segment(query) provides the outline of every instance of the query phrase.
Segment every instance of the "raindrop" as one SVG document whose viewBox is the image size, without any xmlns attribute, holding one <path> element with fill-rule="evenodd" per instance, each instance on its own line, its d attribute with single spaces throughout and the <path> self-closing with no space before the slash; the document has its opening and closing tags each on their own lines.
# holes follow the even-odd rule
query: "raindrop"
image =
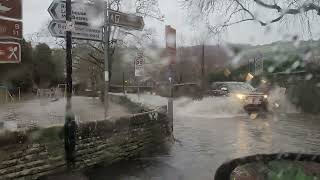
<svg viewBox="0 0 320 180">
<path fill-rule="evenodd" d="M 291 69 L 288 69 L 284 72 L 288 74 L 291 72 Z M 291 77 L 291 79 L 292 79 L 292 78 Z"/>
<path fill-rule="evenodd" d="M 296 35 L 295 34 L 292 38 L 293 41 L 297 41 L 298 40 L 298 36 Z"/>
<path fill-rule="evenodd" d="M 298 153 L 296 158 L 294 159 L 297 161 L 299 161 L 301 157 L 301 155 L 302 154 Z"/>
<path fill-rule="evenodd" d="M 231 73 L 230 70 L 228 68 L 224 70 L 224 74 L 227 78 Z"/>
<path fill-rule="evenodd" d="M 277 174 L 277 178 L 280 179 L 282 178 L 283 174 L 283 170 L 282 170 Z"/>
<path fill-rule="evenodd" d="M 255 42 L 255 37 L 254 36 L 250 36 L 249 39 L 250 42 L 253 43 Z"/>
<path fill-rule="evenodd" d="M 300 61 L 296 61 L 292 64 L 291 68 L 294 69 L 298 68 L 300 65 Z"/>
<path fill-rule="evenodd" d="M 277 45 L 273 47 L 272 48 L 273 53 L 274 52 L 278 51 L 278 46 Z"/>
<path fill-rule="evenodd" d="M 312 56 L 312 52 L 310 51 L 308 51 L 303 58 L 304 61 L 308 61 L 311 57 Z"/>
<path fill-rule="evenodd" d="M 311 73 L 309 74 L 305 77 L 305 80 L 311 80 L 313 76 Z"/>
<path fill-rule="evenodd" d="M 274 66 L 270 66 L 269 68 L 268 66 L 268 72 L 270 73 L 274 72 L 275 68 Z"/>
<path fill-rule="evenodd" d="M 274 57 L 275 61 L 281 61 L 282 59 L 280 55 L 277 55 Z"/>
<path fill-rule="evenodd" d="M 294 43 L 293 43 L 296 48 L 298 48 L 300 44 L 300 41 L 297 35 L 296 34 L 293 38 Z"/>
<path fill-rule="evenodd" d="M 267 127 L 269 127 L 270 126 L 268 122 L 266 122 L 263 124 Z"/>
<path fill-rule="evenodd" d="M 265 34 L 267 34 L 271 32 L 271 27 L 270 26 L 266 26 L 264 33 Z"/>
<path fill-rule="evenodd" d="M 233 50 L 225 43 L 223 43 L 222 46 L 224 50 L 227 54 L 229 57 L 233 57 L 235 55 Z"/>
<path fill-rule="evenodd" d="M 250 81 L 255 77 L 250 73 L 248 73 L 246 77 L 246 81 L 249 82 Z"/>
</svg>

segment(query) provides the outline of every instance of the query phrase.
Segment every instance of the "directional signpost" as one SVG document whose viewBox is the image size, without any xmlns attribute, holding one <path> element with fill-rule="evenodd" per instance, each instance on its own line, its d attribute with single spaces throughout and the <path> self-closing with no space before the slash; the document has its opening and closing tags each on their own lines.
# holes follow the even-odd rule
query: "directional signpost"
<svg viewBox="0 0 320 180">
<path fill-rule="evenodd" d="M 111 25 L 122 27 L 130 29 L 140 30 L 141 31 L 144 27 L 145 24 L 144 23 L 143 17 L 131 14 L 128 14 L 117 11 L 109 10 L 109 17 L 110 17 L 109 21 Z"/>
<path fill-rule="evenodd" d="M 103 41 L 103 32 L 102 27 L 94 27 L 89 25 L 89 20 L 87 12 L 90 11 L 94 11 L 94 6 L 89 4 L 85 4 L 80 2 L 72 2 L 71 6 L 72 10 L 72 20 L 75 22 L 74 27 L 72 30 L 72 37 L 75 39 L 89 40 L 96 41 Z M 66 1 L 54 0 L 48 10 L 49 14 L 52 16 L 53 20 L 49 25 L 49 30 L 52 36 L 56 37 L 65 38 L 66 36 L 66 30 L 67 26 L 66 21 Z"/>
<path fill-rule="evenodd" d="M 95 11 L 95 7 L 89 4 L 84 4 L 80 2 L 72 2 L 72 20 L 75 21 L 76 24 L 84 24 L 88 25 L 89 20 L 88 16 L 88 12 L 93 12 Z M 54 0 L 56 1 L 53 1 L 48 9 L 48 11 L 52 18 L 56 21 L 65 21 L 66 19 L 66 2 L 64 1 Z"/>
<path fill-rule="evenodd" d="M 103 33 L 102 28 L 96 28 L 88 26 L 82 25 L 75 25 L 72 35 L 73 38 L 78 39 L 88 40 L 97 41 L 102 41 L 103 39 Z M 66 34 L 66 23 L 64 22 L 52 21 L 49 25 L 49 30 L 52 36 L 56 37 L 65 38 Z"/>
<path fill-rule="evenodd" d="M 0 42 L 0 63 L 20 63 L 21 61 L 21 47 L 19 43 L 15 42 Z"/>
<path fill-rule="evenodd" d="M 70 40 L 70 35 L 72 31 L 72 38 L 104 42 L 105 60 L 104 64 L 105 64 L 105 113 L 106 111 L 105 117 L 107 117 L 108 101 L 109 73 L 109 61 L 110 55 L 109 51 L 110 43 L 110 26 L 116 26 L 125 28 L 130 29 L 139 30 L 141 31 L 144 27 L 144 21 L 142 17 L 130 14 L 126 14 L 121 12 L 115 11 L 110 9 L 110 3 L 103 7 L 109 7 L 100 9 L 99 5 L 95 4 L 95 2 L 91 1 L 92 3 L 71 2 L 71 0 L 54 0 L 48 9 L 49 13 L 53 19 L 49 26 L 49 30 L 52 36 L 56 37 L 65 38 Z M 90 20 L 90 14 L 100 14 L 104 13 L 104 24 L 98 27 L 91 26 Z M 105 12 L 99 12 L 103 10 Z M 66 73 L 70 75 L 72 73 Z"/>
<path fill-rule="evenodd" d="M 7 17 L 7 18 L 11 18 L 19 20 L 23 19 L 22 18 L 22 0 L 0 0 L 0 16 Z"/>
</svg>

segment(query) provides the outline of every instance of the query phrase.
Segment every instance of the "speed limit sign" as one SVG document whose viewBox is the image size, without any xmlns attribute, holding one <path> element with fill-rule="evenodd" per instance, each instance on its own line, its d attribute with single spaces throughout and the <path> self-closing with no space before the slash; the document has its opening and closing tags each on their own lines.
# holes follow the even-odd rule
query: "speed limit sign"
<svg viewBox="0 0 320 180">
<path fill-rule="evenodd" d="M 144 76 L 144 66 L 145 62 L 143 56 L 143 54 L 142 53 L 138 53 L 138 55 L 136 59 L 135 60 L 135 76 L 138 77 Z"/>
</svg>

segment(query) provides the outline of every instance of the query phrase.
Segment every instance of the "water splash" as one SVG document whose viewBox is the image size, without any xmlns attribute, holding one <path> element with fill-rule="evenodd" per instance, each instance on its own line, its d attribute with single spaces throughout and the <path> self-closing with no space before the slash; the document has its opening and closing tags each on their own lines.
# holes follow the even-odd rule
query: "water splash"
<svg viewBox="0 0 320 180">
<path fill-rule="evenodd" d="M 199 117 L 200 116 L 206 118 L 222 118 L 229 117 L 242 116 L 246 115 L 240 102 L 235 99 L 231 97 L 206 97 L 199 101 L 195 101 L 189 98 L 185 97 L 183 97 L 175 101 L 175 111 L 177 115 L 186 116 L 195 116 Z"/>
</svg>

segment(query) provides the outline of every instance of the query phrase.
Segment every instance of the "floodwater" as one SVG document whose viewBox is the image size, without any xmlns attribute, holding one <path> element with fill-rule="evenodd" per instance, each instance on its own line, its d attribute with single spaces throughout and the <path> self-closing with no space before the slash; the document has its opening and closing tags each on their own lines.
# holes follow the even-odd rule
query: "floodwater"
<svg viewBox="0 0 320 180">
<path fill-rule="evenodd" d="M 187 98 L 182 98 L 175 101 L 174 134 L 176 141 L 172 146 L 170 152 L 153 157 L 126 162 L 122 162 L 109 167 L 94 169 L 79 175 L 78 178 L 98 180 L 107 179 L 136 180 L 134 179 L 177 180 L 213 179 L 215 171 L 223 162 L 239 157 L 261 153 L 297 152 L 310 153 L 318 153 L 320 149 L 320 117 L 296 113 L 280 112 L 270 115 L 266 117 L 253 119 L 243 112 L 241 106 L 229 100 L 218 98 L 206 98 L 200 101 L 193 101 Z M 162 105 L 166 103 L 165 98 L 155 97 L 148 95 L 143 95 L 139 98 L 135 95 L 128 95 L 134 100 L 153 105 Z M 69 177 L 65 175 L 65 180 Z M 77 176 L 73 174 L 70 176 Z"/>
<path fill-rule="evenodd" d="M 35 99 L 2 105 L 0 107 L 0 123 L 3 123 L 4 128 L 14 130 L 18 128 L 30 127 L 37 126 L 42 127 L 46 127 L 56 125 L 63 125 L 64 123 L 65 109 L 66 99 L 62 98 L 54 100 L 47 98 L 42 98 L 40 99 Z M 93 120 L 100 120 L 104 119 L 104 109 L 99 99 L 87 97 L 74 96 L 72 99 L 72 107 L 75 114 L 77 122 L 83 122 Z M 110 102 L 109 105 L 109 118 L 112 120 L 117 119 L 116 118 L 130 114 L 129 110 L 117 104 Z"/>
</svg>

